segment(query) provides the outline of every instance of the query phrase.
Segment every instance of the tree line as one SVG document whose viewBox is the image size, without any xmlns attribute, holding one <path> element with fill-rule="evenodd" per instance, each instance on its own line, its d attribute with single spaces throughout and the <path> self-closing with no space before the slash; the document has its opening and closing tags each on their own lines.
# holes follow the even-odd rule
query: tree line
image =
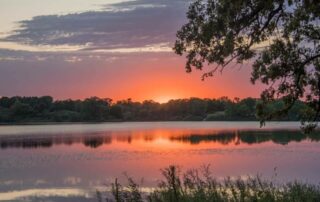
<svg viewBox="0 0 320 202">
<path fill-rule="evenodd" d="M 112 99 L 106 98 L 91 97 L 83 100 L 54 100 L 51 96 L 33 97 L 23 97 L 17 96 L 13 97 L 0 97 L 0 123 L 38 122 L 93 122 L 116 121 L 252 121 L 259 120 L 259 114 L 256 113 L 256 108 L 262 100 L 249 97 L 244 99 L 223 97 L 215 99 L 202 99 L 198 98 L 180 99 L 171 100 L 166 103 L 159 103 L 152 100 L 146 100 L 142 102 L 137 102 L 130 99 L 113 102 Z M 297 121 L 301 119 L 304 113 L 308 111 L 308 106 L 300 100 L 292 107 L 287 115 L 275 118 L 274 120 L 293 121 Z M 276 100 L 271 104 L 267 110 L 274 111 L 281 108 L 285 103 L 280 100 Z"/>
</svg>

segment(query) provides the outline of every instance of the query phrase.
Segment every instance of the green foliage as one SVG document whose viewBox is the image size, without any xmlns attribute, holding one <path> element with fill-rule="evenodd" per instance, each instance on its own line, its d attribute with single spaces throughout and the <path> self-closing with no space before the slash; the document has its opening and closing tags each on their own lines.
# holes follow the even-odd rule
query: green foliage
<svg viewBox="0 0 320 202">
<path fill-rule="evenodd" d="M 59 122 L 74 122 L 81 121 L 81 114 L 78 112 L 71 111 L 67 110 L 58 110 L 60 111 L 55 111 L 50 114 L 52 121 Z"/>
<path fill-rule="evenodd" d="M 122 119 L 123 117 L 122 110 L 121 106 L 117 105 L 114 105 L 110 107 L 110 115 L 116 119 Z"/>
<path fill-rule="evenodd" d="M 210 171 L 209 166 L 203 166 L 200 170 L 192 169 L 182 174 L 177 166 L 170 166 L 162 170 L 162 174 L 164 178 L 155 190 L 150 193 L 143 194 L 137 189 L 138 185 L 129 178 L 129 184 L 125 189 L 116 180 L 114 184 L 112 184 L 112 192 L 114 196 L 114 199 L 107 199 L 107 201 L 126 202 L 139 202 L 143 201 L 156 202 L 210 202 L 214 201 L 219 202 L 286 202 L 290 201 L 295 202 L 315 202 L 320 200 L 320 187 L 296 182 L 284 184 L 275 184 L 270 181 L 262 179 L 260 175 L 254 176 L 247 176 L 247 178 L 232 178 L 228 177 L 221 181 L 216 180 Z"/>
<path fill-rule="evenodd" d="M 213 121 L 226 120 L 226 115 L 224 111 L 220 111 L 210 114 L 208 114 L 204 120 L 207 121 Z"/>
<path fill-rule="evenodd" d="M 91 97 L 93 98 L 88 98 L 83 101 L 81 107 L 82 107 L 81 110 L 83 117 L 85 120 L 94 121 L 100 121 L 107 120 L 109 115 L 109 105 L 111 104 L 111 100 L 109 99 L 102 99 L 95 97 Z"/>
<path fill-rule="evenodd" d="M 19 101 L 17 101 L 10 107 L 13 114 L 13 116 L 19 117 L 20 118 L 24 118 L 33 113 L 33 111 L 30 105 L 26 103 L 23 103 Z"/>
<path fill-rule="evenodd" d="M 102 99 L 94 97 L 83 100 L 61 100 L 53 101 L 51 97 L 14 97 L 10 98 L 6 97 L 0 98 L 0 123 L 21 122 L 92 122 L 115 121 L 255 121 L 257 120 L 255 106 L 263 101 L 252 98 L 246 98 L 242 100 L 237 98 L 233 101 L 226 97 L 215 99 L 203 99 L 195 98 L 171 100 L 167 103 L 160 104 L 151 100 L 144 101 L 141 103 L 130 100 L 125 100 L 114 103 L 109 99 Z M 294 106 L 289 110 L 288 116 L 280 118 L 275 118 L 272 120 L 285 120 L 298 121 L 300 118 L 309 114 L 310 108 L 303 102 L 296 102 Z M 263 109 L 269 112 L 277 111 L 282 108 L 284 104 L 282 100 L 275 100 Z"/>
<path fill-rule="evenodd" d="M 12 111 L 11 113 L 10 109 L 2 107 L 0 107 L 0 122 L 12 122 Z"/>
<path fill-rule="evenodd" d="M 177 33 L 177 38 L 174 48 L 175 52 L 180 55 L 186 54 L 186 72 L 191 72 L 193 68 L 202 69 L 205 63 L 215 64 L 212 70 L 203 74 L 203 79 L 214 75 L 217 71 L 221 71 L 232 62 L 242 64 L 246 61 L 253 60 L 253 67 L 251 79 L 252 83 L 260 82 L 270 86 L 261 93 L 261 101 L 257 106 L 257 114 L 263 126 L 264 121 L 288 115 L 289 111 L 298 100 L 305 100 L 309 107 L 308 114 L 299 119 L 310 122 L 309 128 L 320 118 L 320 28 L 319 24 L 320 10 L 320 2 L 313 0 L 304 1 L 294 0 L 240 0 L 236 1 L 228 0 L 197 0 L 191 4 L 187 13 L 188 22 Z M 283 102 L 283 106 L 277 110 L 273 111 L 267 110 L 268 105 L 280 98 Z M 242 105 L 240 110 L 246 113 L 251 111 Z"/>
<path fill-rule="evenodd" d="M 240 118 L 240 117 L 244 120 L 256 120 L 255 114 L 256 115 L 255 111 L 256 107 L 256 99 L 251 98 L 247 98 L 242 100 L 237 100 L 237 101 L 230 104 L 228 106 L 226 110 L 226 115 L 227 117 L 231 117 Z"/>
</svg>

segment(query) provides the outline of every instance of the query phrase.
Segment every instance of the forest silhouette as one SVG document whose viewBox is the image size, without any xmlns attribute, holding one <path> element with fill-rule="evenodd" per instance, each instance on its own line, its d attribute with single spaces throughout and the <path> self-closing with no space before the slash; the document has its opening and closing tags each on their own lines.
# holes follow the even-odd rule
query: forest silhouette
<svg viewBox="0 0 320 202">
<path fill-rule="evenodd" d="M 170 100 L 166 103 L 159 103 L 152 100 L 146 100 L 142 102 L 136 102 L 130 99 L 113 102 L 112 99 L 93 97 L 82 100 L 54 100 L 49 96 L 41 97 L 4 97 L 0 98 L 0 123 L 6 124 L 19 123 L 63 122 L 97 122 L 120 121 L 258 121 L 256 107 L 261 101 L 258 99 L 252 98 L 238 99 L 240 98 L 231 99 L 227 97 L 223 97 L 216 99 L 205 99 L 195 98 Z M 308 107 L 303 101 L 298 101 L 285 116 L 273 118 L 276 121 L 297 121 L 301 120 L 303 112 L 308 111 Z M 275 111 L 283 107 L 285 103 L 281 100 L 275 100 L 267 110 L 271 111 Z"/>
</svg>

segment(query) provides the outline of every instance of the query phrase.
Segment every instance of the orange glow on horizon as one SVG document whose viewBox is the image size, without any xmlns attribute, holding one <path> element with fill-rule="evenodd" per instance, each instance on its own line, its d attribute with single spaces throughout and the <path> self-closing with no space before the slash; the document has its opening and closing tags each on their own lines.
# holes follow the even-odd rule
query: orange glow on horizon
<svg viewBox="0 0 320 202">
<path fill-rule="evenodd" d="M 75 71 L 71 71 L 67 73 L 59 74 L 59 77 L 42 78 L 43 73 L 39 67 L 39 84 L 35 83 L 31 85 L 28 89 L 14 94 L 4 94 L 1 96 L 12 96 L 16 95 L 27 96 L 38 96 L 49 95 L 53 97 L 57 100 L 66 99 L 83 99 L 95 96 L 101 98 L 110 98 L 115 102 L 121 100 L 126 100 L 130 98 L 135 101 L 153 100 L 160 103 L 165 103 L 172 99 L 187 99 L 192 97 L 213 99 L 227 96 L 231 99 L 237 97 L 242 98 L 249 97 L 259 97 L 262 87 L 258 85 L 255 86 L 250 83 L 250 68 L 244 68 L 240 70 L 227 68 L 223 74 L 218 74 L 202 82 L 201 77 L 206 70 L 202 71 L 194 71 L 190 74 L 186 73 L 184 68 L 185 60 L 182 58 L 167 58 L 163 60 L 150 60 L 146 57 L 139 56 L 142 60 L 130 60 L 130 65 L 126 62 L 120 65 L 108 64 L 103 62 L 92 65 L 90 69 L 86 66 L 80 67 L 79 64 L 70 64 L 71 67 L 77 67 Z M 30 83 L 24 83 L 19 86 L 28 86 Z M 130 70 L 135 68 L 135 72 Z"/>
<path fill-rule="evenodd" d="M 139 66 L 139 71 L 124 71 L 121 73 L 123 82 L 113 88 L 106 90 L 108 81 L 106 83 L 102 83 L 95 89 L 96 95 L 98 92 L 98 97 L 108 97 L 116 101 L 130 98 L 135 101 L 153 100 L 160 103 L 165 103 L 172 99 L 187 99 L 193 97 L 214 99 L 226 96 L 232 99 L 236 97 L 242 98 L 251 97 L 259 97 L 259 93 L 261 86 L 251 84 L 249 79 L 251 70 L 250 68 L 240 70 L 228 69 L 222 74 L 218 74 L 214 77 L 202 81 L 201 77 L 204 71 L 195 71 L 189 74 L 184 71 L 184 59 L 179 59 L 172 61 L 162 61 L 161 63 L 152 61 L 146 61 L 142 64 L 138 62 L 136 64 L 132 64 L 132 67 Z"/>
<path fill-rule="evenodd" d="M 166 103 L 171 100 L 176 99 L 180 99 L 178 97 L 170 96 L 158 96 L 160 97 L 155 97 L 153 100 L 160 103 Z"/>
</svg>

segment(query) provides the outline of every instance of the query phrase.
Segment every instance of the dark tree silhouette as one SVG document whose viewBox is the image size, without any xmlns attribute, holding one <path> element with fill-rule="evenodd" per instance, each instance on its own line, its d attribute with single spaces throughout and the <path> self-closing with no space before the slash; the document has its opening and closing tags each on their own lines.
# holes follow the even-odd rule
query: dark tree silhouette
<svg viewBox="0 0 320 202">
<path fill-rule="evenodd" d="M 257 107 L 257 113 L 263 126 L 266 120 L 285 115 L 294 105 L 297 100 L 304 100 L 308 105 L 308 109 L 301 113 L 301 119 L 305 130 L 314 129 L 320 116 L 320 25 L 320 2 L 316 0 L 240 0 L 236 1 L 230 0 L 197 0 L 191 4 L 187 13 L 188 22 L 177 32 L 177 40 L 174 47 L 175 52 L 180 55 L 186 54 L 186 72 L 191 72 L 193 68 L 201 70 L 205 63 L 213 64 L 213 70 L 203 73 L 203 79 L 214 75 L 217 71 L 221 71 L 231 63 L 243 64 L 247 60 L 254 60 L 251 80 L 253 84 L 259 81 L 269 87 L 261 93 L 261 101 Z M 275 111 L 267 110 L 267 105 L 280 97 L 284 103 L 283 107 Z M 305 125 L 306 120 L 309 124 Z"/>
<path fill-rule="evenodd" d="M 256 121 L 256 106 L 261 100 L 252 98 L 240 99 L 235 98 L 234 100 L 224 97 L 216 99 L 205 99 L 195 98 L 170 100 L 169 102 L 161 104 L 151 100 L 147 100 L 142 102 L 134 102 L 131 100 L 126 100 L 114 102 L 108 98 L 103 99 L 101 98 L 93 97 L 82 100 L 58 100 L 54 101 L 52 97 L 47 96 L 43 97 L 4 97 L 0 98 L 0 124 L 5 123 L 67 122 L 93 122 L 116 121 L 213 121 Z M 298 115 L 300 111 L 304 111 L 309 107 L 303 102 L 297 101 L 291 109 L 286 117 L 272 119 L 274 120 L 287 120 L 296 121 L 300 119 Z M 267 110 L 272 111 L 276 111 L 280 109 L 284 106 L 284 102 L 280 100 L 276 100 L 268 106 Z"/>
</svg>

